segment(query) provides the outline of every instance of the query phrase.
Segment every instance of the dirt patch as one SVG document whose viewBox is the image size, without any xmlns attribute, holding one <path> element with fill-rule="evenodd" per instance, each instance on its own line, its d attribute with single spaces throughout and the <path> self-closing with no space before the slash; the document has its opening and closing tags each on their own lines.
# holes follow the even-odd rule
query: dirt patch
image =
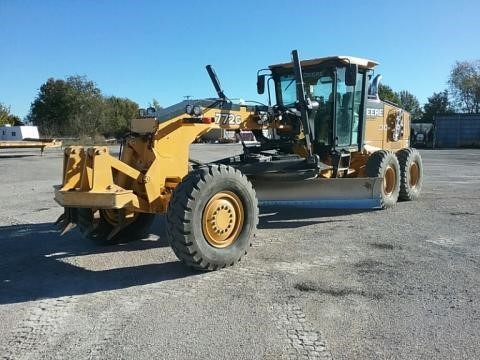
<svg viewBox="0 0 480 360">
<path fill-rule="evenodd" d="M 295 284 L 294 288 L 302 292 L 314 292 L 338 298 L 339 297 L 355 296 L 359 296 L 374 299 L 380 299 L 384 296 L 382 294 L 370 292 L 361 289 L 349 288 L 337 288 L 327 287 L 315 284 L 311 282 L 301 282 Z"/>
</svg>

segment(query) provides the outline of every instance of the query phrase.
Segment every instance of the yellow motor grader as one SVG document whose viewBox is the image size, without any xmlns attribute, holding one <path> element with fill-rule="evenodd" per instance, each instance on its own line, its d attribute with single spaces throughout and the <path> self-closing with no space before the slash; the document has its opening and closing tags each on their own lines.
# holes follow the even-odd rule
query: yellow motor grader
<svg viewBox="0 0 480 360">
<path fill-rule="evenodd" d="M 155 214 L 166 214 L 166 236 L 176 255 L 185 265 L 201 270 L 213 270 L 232 265 L 245 255 L 250 245 L 258 222 L 258 203 L 318 205 L 322 203 L 362 206 L 392 207 L 399 200 L 414 200 L 419 197 L 423 179 L 422 160 L 417 150 L 409 147 L 410 115 L 395 104 L 380 100 L 378 94 L 379 75 L 373 78 L 374 61 L 348 56 L 334 56 L 301 61 L 294 49 L 291 62 L 271 66 L 257 72 L 257 92 L 261 94 L 268 90 L 268 104 L 235 104 L 226 97 L 212 67 L 206 66 L 219 98 L 183 102 L 162 110 L 142 112 L 139 117 L 131 121 L 131 132 L 125 138 L 118 158 L 110 155 L 107 147 L 98 146 L 89 148 L 72 146 L 65 149 L 62 184 L 55 188 L 55 200 L 66 210 L 58 220 L 63 233 L 77 225 L 83 236 L 99 244 L 113 244 L 137 239 L 147 233 Z M 253 132 L 257 141 L 247 144 L 242 141 L 243 153 L 205 164 L 189 160 L 189 145 L 212 129 L 228 130 L 238 134 L 246 130 Z M 272 90 L 277 103 L 272 105 Z"/>
</svg>

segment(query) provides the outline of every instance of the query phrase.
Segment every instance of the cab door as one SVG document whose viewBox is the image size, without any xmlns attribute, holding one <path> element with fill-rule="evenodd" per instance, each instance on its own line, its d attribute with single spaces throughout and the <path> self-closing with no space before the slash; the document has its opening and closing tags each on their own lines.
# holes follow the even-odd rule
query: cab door
<svg viewBox="0 0 480 360">
<path fill-rule="evenodd" d="M 352 86 L 345 85 L 345 75 L 346 71 L 345 67 L 338 67 L 336 73 L 337 80 L 336 83 L 336 101 L 334 105 L 335 119 L 335 123 L 334 142 L 335 148 L 344 148 L 357 147 L 361 142 L 362 133 L 361 132 L 361 124 L 363 120 L 363 114 L 364 82 L 365 74 L 360 72 L 357 75 L 356 84 Z"/>
</svg>

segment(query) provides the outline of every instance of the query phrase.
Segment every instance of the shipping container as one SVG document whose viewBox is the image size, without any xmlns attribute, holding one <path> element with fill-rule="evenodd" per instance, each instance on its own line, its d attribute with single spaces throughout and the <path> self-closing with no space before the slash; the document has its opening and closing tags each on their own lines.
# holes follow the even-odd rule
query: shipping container
<svg viewBox="0 0 480 360">
<path fill-rule="evenodd" d="M 435 128 L 434 137 L 434 148 L 448 148 L 471 147 L 480 147 L 480 114 L 451 114 L 449 115 L 437 115 L 434 119 Z"/>
</svg>

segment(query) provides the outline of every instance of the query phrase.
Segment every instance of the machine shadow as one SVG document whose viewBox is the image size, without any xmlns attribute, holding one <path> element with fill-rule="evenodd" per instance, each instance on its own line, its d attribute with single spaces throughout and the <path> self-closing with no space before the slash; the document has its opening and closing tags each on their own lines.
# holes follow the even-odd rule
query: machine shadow
<svg viewBox="0 0 480 360">
<path fill-rule="evenodd" d="M 80 233 L 74 230 L 61 237 L 54 223 L 25 224 L 0 227 L 0 304 L 19 303 L 44 298 L 54 298 L 113 290 L 200 275 L 202 273 L 189 269 L 178 260 L 166 262 L 151 263 L 132 266 L 124 256 L 113 257 L 108 262 L 103 255 L 111 253 L 145 251 L 164 248 L 168 246 L 165 235 L 165 220 L 163 216 L 158 216 L 151 229 L 151 233 L 158 235 L 158 239 L 149 238 L 125 244 L 110 246 L 98 246 L 81 238 Z M 259 229 L 294 228 L 315 224 L 348 221 L 337 217 L 367 211 L 363 210 L 314 209 L 310 208 L 261 206 Z M 93 269 L 82 266 L 82 259 L 88 259 L 89 256 L 99 256 L 96 260 L 89 259 L 95 265 Z M 105 268 L 99 270 L 95 267 Z"/>
<path fill-rule="evenodd" d="M 344 222 L 348 220 L 339 217 L 355 214 L 376 211 L 378 209 L 344 209 L 318 208 L 283 206 L 260 206 L 260 213 L 258 229 L 279 229 L 284 228 L 289 229 L 324 223 Z"/>
<path fill-rule="evenodd" d="M 0 154 L 0 159 L 15 158 L 36 157 L 41 156 L 41 154 Z"/>
<path fill-rule="evenodd" d="M 161 217 L 154 224 L 152 230 L 159 231 L 160 238 L 155 240 L 146 239 L 120 245 L 101 247 L 81 239 L 78 231 L 72 231 L 61 238 L 53 223 L 27 224 L 0 227 L 0 252 L 2 256 L 0 260 L 0 304 L 16 303 L 35 300 L 42 298 L 55 298 L 64 296 L 79 295 L 125 288 L 193 276 L 201 274 L 188 268 L 177 260 L 168 262 L 130 266 L 125 264 L 125 258 L 117 257 L 107 264 L 108 269 L 104 270 L 88 269 L 76 264 L 71 258 L 80 259 L 86 257 L 105 254 L 123 251 L 140 251 L 168 246 L 164 235 L 164 224 Z"/>
</svg>

